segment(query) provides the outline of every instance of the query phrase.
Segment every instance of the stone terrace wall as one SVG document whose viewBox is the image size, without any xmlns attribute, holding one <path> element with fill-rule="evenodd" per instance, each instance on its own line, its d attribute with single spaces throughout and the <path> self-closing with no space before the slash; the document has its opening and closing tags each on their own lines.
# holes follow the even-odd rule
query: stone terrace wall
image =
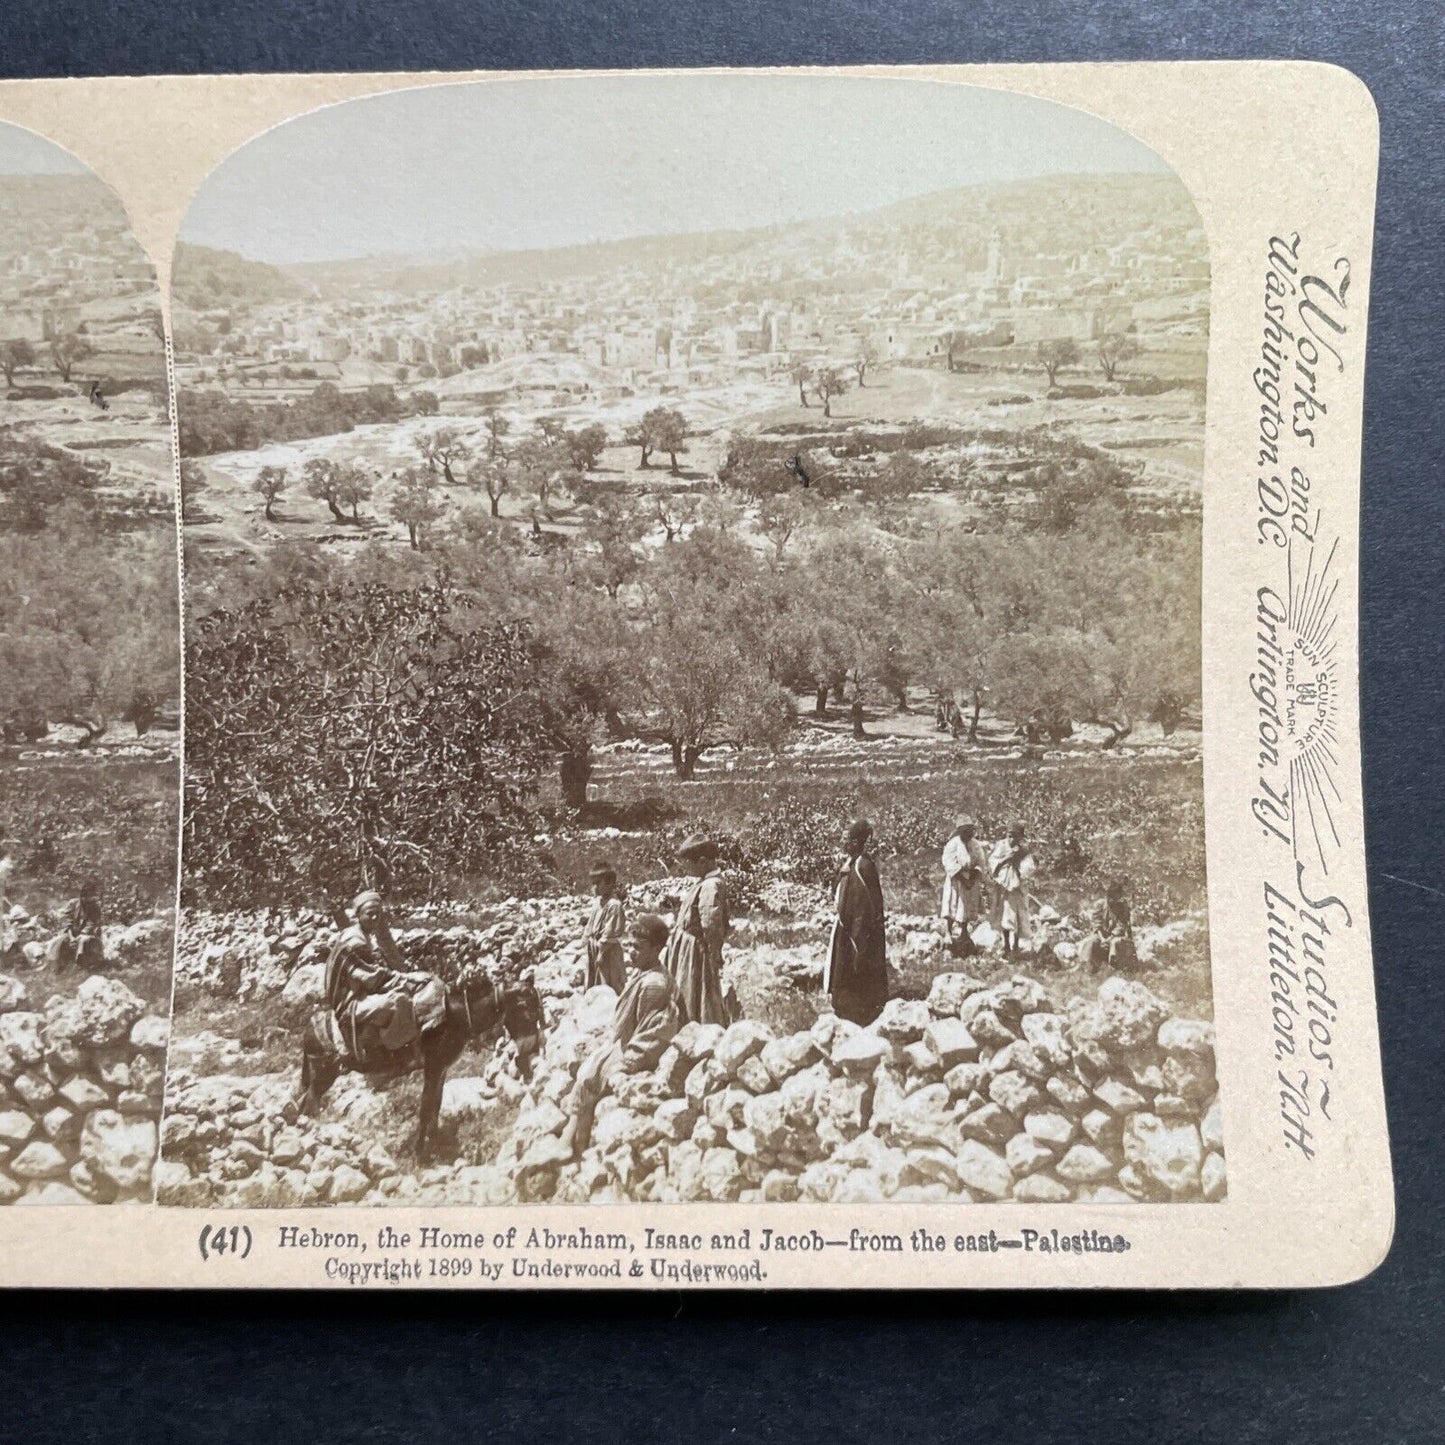
<svg viewBox="0 0 1445 1445">
<path fill-rule="evenodd" d="M 534 1080 L 522 1082 L 505 1040 L 490 1049 L 473 1078 L 456 1068 L 444 1095 L 443 1118 L 521 1109 L 495 1160 L 416 1163 L 378 1146 L 381 1117 L 396 1118 L 387 1092 L 347 1075 L 329 1093 L 320 1120 L 283 1118 L 296 1071 L 250 1077 L 226 1071 L 194 1077 L 183 1038 L 175 1051 L 157 1184 L 162 1203 L 250 1206 L 341 1203 L 498 1204 L 514 1200 L 883 1199 L 1158 1200 L 1222 1198 L 1225 1173 L 1210 1024 L 1178 1018 L 1138 980 L 1108 979 L 1093 1000 L 1062 1009 L 1027 975 L 990 986 L 957 972 L 937 976 L 927 1001 L 898 999 L 865 1031 L 826 1013 L 809 1030 L 778 1037 L 751 1018 L 726 1031 L 689 1025 L 655 1069 L 601 1100 L 592 1145 L 578 1161 L 565 1159 L 559 1140 L 579 1062 L 605 1038 L 617 999 L 607 987 L 584 993 L 581 930 L 588 899 L 508 900 L 466 926 L 447 923 L 444 910 L 416 910 L 398 936 L 409 964 L 453 977 L 463 963 L 479 963 L 502 976 L 527 967 L 545 1001 L 548 1040 Z M 324 960 L 336 930 L 322 915 L 188 915 L 180 936 L 177 990 L 236 1000 L 277 999 L 294 1025 L 320 1003 Z M 828 910 L 812 891 L 780 883 L 759 902 L 763 913 L 801 921 L 808 944 L 735 946 L 725 972 L 748 998 L 759 986 L 813 989 L 820 955 L 812 940 Z M 889 944 L 899 955 L 940 956 L 941 942 L 926 920 L 894 919 Z M 675 907 L 675 883 L 660 880 L 629 892 L 633 909 Z"/>
<path fill-rule="evenodd" d="M 706 1200 L 1129 1202 L 1221 1199 L 1226 1181 L 1211 1024 L 1169 1016 L 1168 1007 L 1139 982 L 1110 977 L 1092 1000 L 1061 1014 L 1037 981 L 1023 976 L 990 987 L 957 972 L 935 977 L 928 1001 L 895 999 L 865 1030 L 826 1013 L 809 1030 L 779 1038 L 748 1018 L 728 1027 L 687 1025 L 650 1074 L 634 1076 L 600 1103 L 590 1146 L 578 1161 L 568 1159 L 559 1139 L 578 1065 L 605 1033 L 615 1001 L 610 989 L 595 988 L 563 1011 L 501 1160 L 521 1201 Z"/>
<path fill-rule="evenodd" d="M 321 1000 L 325 961 L 341 930 L 326 916 L 311 909 L 288 914 L 184 912 L 177 945 L 176 984 L 181 996 L 193 992 L 246 1001 L 281 995 L 291 1004 L 313 1003 Z M 452 981 L 464 965 L 481 965 L 497 976 L 510 976 L 576 950 L 591 900 L 574 898 L 507 901 L 479 910 L 476 922 L 450 925 L 435 917 L 450 910 L 424 907 L 406 910 L 407 924 L 394 932 L 408 969 L 430 970 Z M 633 906 L 648 906 L 657 889 Z"/>
<path fill-rule="evenodd" d="M 86 978 L 72 994 L 54 993 L 40 1009 L 32 1006 L 25 983 L 0 974 L 0 1204 L 105 1203 L 151 1199 L 168 1029 L 166 1019 L 146 1014 L 147 1005 L 120 980 L 99 975 Z"/>
</svg>

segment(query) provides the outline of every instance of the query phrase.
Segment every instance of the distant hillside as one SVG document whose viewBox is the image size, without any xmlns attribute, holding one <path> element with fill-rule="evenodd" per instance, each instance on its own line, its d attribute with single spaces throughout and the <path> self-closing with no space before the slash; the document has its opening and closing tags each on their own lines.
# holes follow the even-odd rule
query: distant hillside
<svg viewBox="0 0 1445 1445">
<path fill-rule="evenodd" d="M 254 306 L 305 294 L 306 288 L 279 267 L 245 258 L 232 252 L 179 242 L 173 267 L 172 292 L 175 304 L 197 312 L 231 306 Z"/>
<path fill-rule="evenodd" d="M 875 210 L 749 229 L 649 236 L 547 249 L 501 252 L 457 252 L 435 256 L 384 256 L 286 266 L 285 274 L 322 294 L 441 291 L 464 285 L 539 284 L 636 267 L 682 265 L 776 247 L 781 242 L 831 245 L 842 232 L 862 238 L 885 231 L 946 232 L 981 247 L 992 230 L 997 229 L 1019 250 L 1113 245 L 1144 225 L 1189 229 L 1200 224 L 1187 190 L 1172 173 L 1066 174 L 961 187 L 917 196 Z"/>
<path fill-rule="evenodd" d="M 531 283 L 562 280 L 630 267 L 670 263 L 681 264 L 744 249 L 762 236 L 778 233 L 776 228 L 754 230 L 658 235 L 537 250 L 456 253 L 438 257 L 380 256 L 341 261 L 294 264 L 285 268 L 286 273 L 327 294 L 388 290 L 403 292 L 445 290 L 460 285 L 486 287 L 506 283 Z"/>
</svg>

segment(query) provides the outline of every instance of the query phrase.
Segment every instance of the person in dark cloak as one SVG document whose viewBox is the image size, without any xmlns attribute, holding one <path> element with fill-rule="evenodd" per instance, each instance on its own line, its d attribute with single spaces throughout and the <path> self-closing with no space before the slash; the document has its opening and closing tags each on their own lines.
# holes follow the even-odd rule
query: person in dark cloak
<svg viewBox="0 0 1445 1445">
<path fill-rule="evenodd" d="M 830 934 L 824 986 L 838 1015 L 862 1026 L 873 1022 L 889 998 L 885 935 L 885 908 L 878 866 L 866 849 L 873 832 L 871 824 L 860 819 L 851 825 L 844 840 L 844 859 L 834 885 L 835 915 Z"/>
</svg>

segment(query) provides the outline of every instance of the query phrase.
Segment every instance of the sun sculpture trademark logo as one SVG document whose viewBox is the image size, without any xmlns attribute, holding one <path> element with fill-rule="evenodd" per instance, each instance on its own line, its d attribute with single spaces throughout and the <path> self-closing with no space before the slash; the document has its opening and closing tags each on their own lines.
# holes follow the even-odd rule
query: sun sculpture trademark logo
<svg viewBox="0 0 1445 1445">
<path fill-rule="evenodd" d="M 1339 763 L 1338 590 L 1341 582 L 1335 571 L 1338 542 L 1333 542 L 1321 558 L 1316 538 L 1298 537 L 1289 546 L 1287 583 L 1283 594 L 1268 585 L 1257 590 L 1257 650 L 1249 685 L 1258 705 L 1259 780 L 1252 810 L 1268 832 L 1289 844 L 1298 864 L 1317 866 L 1326 874 L 1341 842 L 1335 815 L 1343 800 L 1337 781 Z"/>
<path fill-rule="evenodd" d="M 1336 596 L 1340 580 L 1332 574 L 1338 545 L 1336 539 L 1320 563 L 1314 542 L 1307 544 L 1302 559 L 1290 548 L 1288 598 L 1282 634 L 1283 656 L 1281 693 L 1284 752 L 1288 760 L 1295 857 L 1316 860 L 1325 873 L 1329 873 L 1329 859 L 1341 843 L 1333 811 L 1343 801 L 1337 784 L 1339 688 L 1337 682 Z"/>
</svg>

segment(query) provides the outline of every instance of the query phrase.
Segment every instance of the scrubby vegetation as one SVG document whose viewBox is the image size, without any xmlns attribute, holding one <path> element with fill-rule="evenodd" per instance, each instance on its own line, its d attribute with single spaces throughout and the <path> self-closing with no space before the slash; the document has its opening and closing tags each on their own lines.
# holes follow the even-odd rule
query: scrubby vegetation
<svg viewBox="0 0 1445 1445">
<path fill-rule="evenodd" d="M 435 396 L 422 391 L 403 398 L 390 383 L 370 386 L 358 391 L 343 391 L 332 382 L 318 382 L 308 395 L 293 401 L 254 402 L 230 397 L 221 391 L 201 390 L 182 392 L 179 410 L 179 436 L 182 454 L 189 459 L 227 451 L 254 449 L 265 444 L 348 432 L 360 425 L 390 422 L 436 411 Z"/>
<path fill-rule="evenodd" d="M 557 825 L 535 814 L 546 757 L 560 758 L 561 802 L 583 806 L 598 743 L 628 737 L 667 747 L 675 777 L 685 783 L 723 746 L 774 752 L 802 739 L 804 722 L 846 706 L 859 743 L 880 715 L 953 708 L 955 736 L 981 750 L 1012 741 L 1065 743 L 1079 724 L 1100 727 L 1105 751 L 1150 718 L 1170 733 L 1198 702 L 1200 540 L 1197 518 L 1176 514 L 1165 528 L 1134 514 L 1126 474 L 1088 451 L 1043 441 L 1021 481 L 1034 498 L 1023 508 L 942 529 L 907 525 L 906 497 L 879 514 L 868 502 L 835 506 L 808 492 L 752 497 L 725 468 L 710 490 L 598 494 L 583 506 L 581 532 L 540 550 L 480 506 L 463 503 L 429 513 L 405 551 L 374 542 L 345 559 L 313 543 L 281 543 L 246 571 L 196 559 L 190 661 L 192 816 L 188 847 L 194 884 L 225 891 L 249 885 L 218 858 L 244 859 L 281 828 L 290 863 L 268 880 L 280 897 L 311 900 L 361 874 L 421 896 L 436 896 L 460 877 L 501 878 L 549 871 L 526 838 Z M 1057 807 L 1020 779 L 1015 801 L 998 803 L 1056 841 L 1076 831 L 1063 779 Z M 511 699 L 504 727 L 461 701 L 470 667 L 507 678 Z M 475 799 L 475 848 L 458 826 L 431 832 L 428 800 L 451 790 Z M 941 802 L 896 830 L 931 850 L 953 805 Z M 814 860 L 831 856 L 838 803 L 821 804 Z M 455 772 L 474 744 L 498 799 Z M 884 470 L 921 468 L 916 451 L 894 447 Z M 957 429 L 934 428 L 914 441 L 960 446 Z M 377 769 L 393 753 L 408 760 L 384 781 Z M 376 626 L 410 620 L 381 647 Z M 458 748 L 461 717 L 478 733 Z M 406 685 L 384 683 L 401 666 Z M 431 729 L 433 753 L 417 741 Z"/>
<path fill-rule="evenodd" d="M 176 896 L 177 766 L 176 761 L 49 759 L 19 767 L 7 767 L 0 793 L 0 857 L 8 852 L 15 867 L 8 884 L 9 895 L 37 913 L 75 896 L 88 879 L 99 883 L 109 921 L 129 923 L 173 908 Z M 168 958 L 160 961 L 168 973 Z"/>
</svg>

